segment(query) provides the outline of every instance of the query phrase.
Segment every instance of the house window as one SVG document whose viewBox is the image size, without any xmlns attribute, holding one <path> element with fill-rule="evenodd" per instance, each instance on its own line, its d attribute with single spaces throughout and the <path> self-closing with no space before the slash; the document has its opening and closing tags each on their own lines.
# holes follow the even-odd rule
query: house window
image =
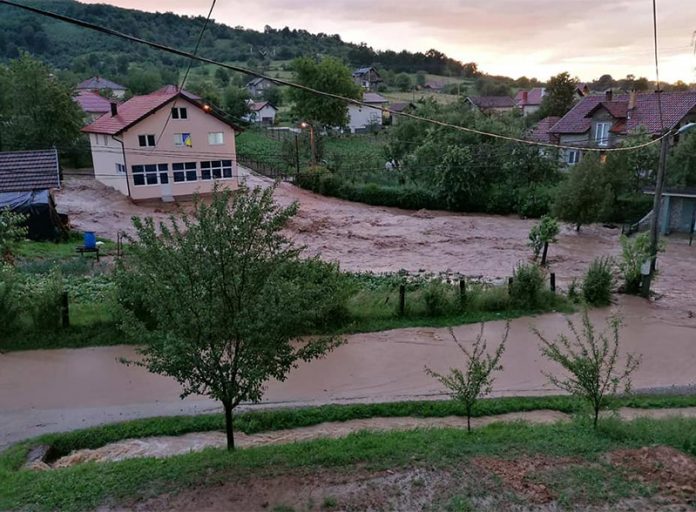
<svg viewBox="0 0 696 512">
<path fill-rule="evenodd" d="M 171 117 L 174 119 L 187 119 L 187 109 L 184 107 L 173 107 L 171 111 Z"/>
<path fill-rule="evenodd" d="M 103 145 L 108 146 L 109 142 L 108 137 L 107 135 L 103 135 Z"/>
<path fill-rule="evenodd" d="M 174 133 L 174 144 L 177 146 L 183 146 L 192 147 L 192 139 L 190 133 Z"/>
<path fill-rule="evenodd" d="M 569 165 L 574 165 L 578 163 L 580 159 L 580 151 L 578 150 L 566 150 L 565 157 L 566 155 L 566 163 Z"/>
<path fill-rule="evenodd" d="M 223 132 L 212 132 L 208 133 L 208 141 L 209 145 L 220 145 L 224 144 L 224 136 Z"/>
<path fill-rule="evenodd" d="M 125 166 L 124 164 L 116 163 L 115 165 L 117 174 L 125 174 L 126 170 Z"/>
<path fill-rule="evenodd" d="M 147 135 L 140 135 L 138 136 L 139 146 L 142 147 L 154 147 L 155 145 L 155 135 L 153 134 L 149 134 Z"/>
<path fill-rule="evenodd" d="M 222 179 L 229 179 L 233 177 L 232 170 L 232 160 L 222 160 L 218 161 L 201 161 L 201 180 Z"/>
<path fill-rule="evenodd" d="M 187 162 L 185 163 L 176 163 L 172 164 L 173 178 L 174 182 L 195 181 L 197 180 L 197 167 L 196 162 Z"/>
<path fill-rule="evenodd" d="M 167 173 L 168 169 L 168 164 L 149 164 L 145 165 L 136 165 L 132 166 L 133 179 L 134 185 L 138 186 L 147 185 L 156 185 L 159 183 L 165 184 L 169 182 Z"/>
<path fill-rule="evenodd" d="M 609 130 L 612 123 L 605 122 L 601 122 L 596 124 L 595 129 L 595 141 L 598 146 L 608 146 L 609 140 Z"/>
</svg>

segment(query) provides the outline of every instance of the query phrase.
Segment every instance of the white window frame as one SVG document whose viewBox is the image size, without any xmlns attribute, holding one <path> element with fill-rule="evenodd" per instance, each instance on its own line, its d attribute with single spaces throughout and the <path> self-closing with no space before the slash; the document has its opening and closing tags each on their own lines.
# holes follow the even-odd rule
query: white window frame
<svg viewBox="0 0 696 512">
<path fill-rule="evenodd" d="M 126 174 L 126 169 L 125 165 L 120 163 L 116 163 L 115 165 L 116 169 L 116 174 L 122 175 L 120 174 Z"/>
<path fill-rule="evenodd" d="M 211 145 L 224 145 L 224 132 L 209 132 L 208 135 L 208 144 Z"/>
<path fill-rule="evenodd" d="M 188 119 L 187 112 L 187 107 L 172 107 L 171 112 L 171 118 L 177 120 L 186 120 Z"/>
<path fill-rule="evenodd" d="M 198 164 L 195 162 L 176 162 L 172 164 L 172 175 L 174 183 L 182 183 L 198 181 Z M 176 179 L 181 178 L 183 179 Z"/>
<path fill-rule="evenodd" d="M 569 165 L 573 165 L 577 164 L 580 160 L 580 150 L 574 149 L 570 149 L 572 150 L 566 150 L 566 163 Z"/>
<path fill-rule="evenodd" d="M 608 122 L 598 122 L 595 126 L 595 141 L 598 146 L 605 147 L 609 145 L 609 134 L 612 123 Z M 600 138 L 600 131 L 602 136 Z"/>
<path fill-rule="evenodd" d="M 225 180 L 234 178 L 234 172 L 233 161 L 230 159 L 221 160 L 209 161 L 200 161 L 201 175 L 201 181 L 216 180 Z"/>
</svg>

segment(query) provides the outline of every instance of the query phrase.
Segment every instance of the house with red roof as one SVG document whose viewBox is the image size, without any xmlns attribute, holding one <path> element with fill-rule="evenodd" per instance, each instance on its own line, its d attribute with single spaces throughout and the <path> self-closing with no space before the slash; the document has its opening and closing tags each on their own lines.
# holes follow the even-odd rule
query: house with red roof
<svg viewBox="0 0 696 512">
<path fill-rule="evenodd" d="M 92 122 L 102 115 L 110 111 L 110 107 L 111 101 L 97 93 L 87 90 L 80 90 L 73 98 L 76 103 L 78 104 L 85 114 L 86 123 L 90 123 Z"/>
<path fill-rule="evenodd" d="M 664 130 L 676 129 L 687 123 L 696 121 L 696 91 L 687 91 L 615 94 L 611 90 L 602 95 L 591 95 L 583 97 L 572 109 L 548 130 L 558 141 L 561 145 L 578 146 L 578 149 L 567 149 L 562 152 L 566 163 L 570 165 L 577 163 L 582 156 L 582 147 L 613 148 L 620 144 L 628 135 L 642 130 L 654 137 L 660 136 Z"/>
<path fill-rule="evenodd" d="M 527 90 L 519 90 L 514 98 L 516 106 L 525 116 L 537 112 L 541 106 L 543 98 L 546 92 L 544 87 L 538 87 Z"/>
<path fill-rule="evenodd" d="M 97 93 L 109 91 L 113 97 L 121 99 L 126 95 L 126 87 L 122 85 L 99 76 L 94 76 L 80 83 L 75 87 L 79 91 L 89 91 Z"/>
<path fill-rule="evenodd" d="M 137 201 L 157 199 L 167 201 L 211 192 L 216 184 L 223 188 L 234 189 L 238 187 L 235 138 L 240 129 L 194 95 L 171 85 L 144 96 L 135 96 L 122 104 L 110 103 L 110 111 L 82 129 L 89 136 L 96 179 Z"/>
<path fill-rule="evenodd" d="M 272 126 L 275 124 L 275 120 L 278 110 L 273 104 L 267 101 L 258 101 L 248 100 L 249 114 L 245 116 L 245 120 L 252 123 L 260 124 L 264 126 Z"/>
</svg>

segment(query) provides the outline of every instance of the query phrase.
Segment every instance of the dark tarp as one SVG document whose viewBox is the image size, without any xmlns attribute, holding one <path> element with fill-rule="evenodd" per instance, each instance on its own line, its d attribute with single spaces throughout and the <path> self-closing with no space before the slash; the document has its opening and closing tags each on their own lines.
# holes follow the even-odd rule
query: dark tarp
<svg viewBox="0 0 696 512">
<path fill-rule="evenodd" d="M 49 190 L 36 190 L 38 191 L 0 192 L 0 210 L 8 208 L 13 212 L 27 216 L 28 238 L 34 240 L 57 240 L 64 236 L 64 229 L 59 215 L 56 210 L 54 199 Z"/>
</svg>

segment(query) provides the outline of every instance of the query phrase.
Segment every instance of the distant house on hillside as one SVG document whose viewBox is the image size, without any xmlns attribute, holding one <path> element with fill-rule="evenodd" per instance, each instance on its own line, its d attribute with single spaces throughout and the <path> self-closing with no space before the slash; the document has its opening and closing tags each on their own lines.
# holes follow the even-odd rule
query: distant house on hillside
<svg viewBox="0 0 696 512">
<path fill-rule="evenodd" d="M 444 82 L 440 81 L 434 81 L 430 80 L 432 81 L 427 81 L 423 86 L 423 90 L 428 90 L 434 92 L 442 92 L 446 84 Z"/>
<path fill-rule="evenodd" d="M 235 135 L 240 129 L 189 93 L 172 88 L 164 88 L 148 95 L 133 97 L 116 108 L 82 129 L 89 134 L 96 179 L 137 201 L 156 199 L 170 201 L 176 198 L 212 192 L 216 183 L 223 188 L 234 189 L 238 186 L 236 159 Z"/>
<path fill-rule="evenodd" d="M 513 98 L 506 96 L 468 96 L 465 101 L 473 108 L 485 114 L 512 112 L 515 108 L 515 101 Z"/>
<path fill-rule="evenodd" d="M 627 135 L 642 129 L 652 136 L 657 138 L 661 133 L 664 125 L 664 129 L 673 129 L 696 120 L 696 91 L 651 93 L 639 94 L 635 92 L 617 95 L 610 90 L 603 95 L 595 95 L 585 96 L 548 131 L 558 137 L 560 144 L 565 145 L 589 146 L 597 148 L 613 148 L 620 144 Z M 577 163 L 582 157 L 582 149 L 564 149 L 564 158 L 567 164 Z M 661 121 L 659 114 L 658 102 L 660 100 L 663 114 Z"/>
<path fill-rule="evenodd" d="M 251 96 L 257 98 L 263 96 L 264 92 L 269 89 L 275 86 L 275 83 L 265 78 L 255 78 L 247 83 L 246 87 L 249 92 Z"/>
<path fill-rule="evenodd" d="M 58 154 L 54 148 L 49 150 L 0 152 L 0 210 L 7 209 L 27 216 L 26 226 L 28 230 L 28 238 L 36 240 L 52 240 L 57 238 L 61 235 L 63 230 L 61 221 L 56 211 L 52 191 L 60 188 L 60 170 Z"/>
<path fill-rule="evenodd" d="M 389 105 L 389 110 L 394 113 L 390 114 L 391 120 L 391 124 L 394 125 L 399 124 L 401 116 L 397 114 L 401 113 L 413 113 L 415 110 L 415 104 L 408 102 L 397 102 Z"/>
<path fill-rule="evenodd" d="M 360 86 L 369 91 L 374 91 L 383 81 L 377 70 L 373 67 L 363 67 L 353 71 L 352 76 L 355 83 Z"/>
<path fill-rule="evenodd" d="M 348 127 L 351 133 L 360 133 L 365 132 L 372 128 L 377 126 L 381 127 L 383 123 L 383 112 L 379 108 L 385 108 L 390 101 L 376 93 L 365 92 L 363 96 L 362 102 L 378 108 L 371 108 L 366 106 L 361 106 L 350 104 L 348 107 L 349 121 Z"/>
<path fill-rule="evenodd" d="M 528 90 L 522 90 L 518 91 L 515 97 L 515 103 L 524 116 L 537 112 L 541 106 L 542 101 L 545 94 L 545 88 L 539 87 Z"/>
<path fill-rule="evenodd" d="M 123 98 L 126 93 L 126 87 L 122 85 L 101 77 L 97 76 L 87 79 L 76 86 L 77 91 L 91 91 L 97 93 L 109 91 L 116 98 Z"/>
<path fill-rule="evenodd" d="M 274 125 L 278 109 L 269 102 L 265 101 L 257 102 L 251 101 L 248 103 L 250 113 L 245 118 L 246 121 L 259 124 L 266 126 L 270 126 Z"/>
<path fill-rule="evenodd" d="M 94 92 L 86 90 L 80 90 L 77 95 L 73 97 L 74 101 L 78 104 L 85 114 L 86 123 L 90 123 L 105 113 L 110 112 L 111 106 L 111 101 L 108 99 Z"/>
</svg>

